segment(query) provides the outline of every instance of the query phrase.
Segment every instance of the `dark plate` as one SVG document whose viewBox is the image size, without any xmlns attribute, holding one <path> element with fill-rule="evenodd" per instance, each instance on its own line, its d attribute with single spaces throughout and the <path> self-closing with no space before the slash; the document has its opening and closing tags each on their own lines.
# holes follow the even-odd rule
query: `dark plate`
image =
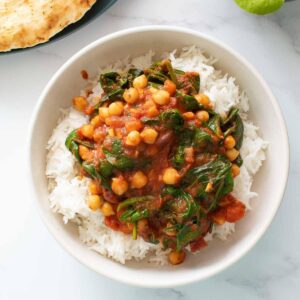
<svg viewBox="0 0 300 300">
<path fill-rule="evenodd" d="M 68 26 L 60 32 L 54 36 L 48 41 L 44 43 L 40 44 L 30 47 L 26 48 L 14 49 L 8 52 L 0 52 L 0 54 L 6 54 L 15 53 L 17 52 L 29 50 L 33 48 L 40 47 L 47 44 L 63 38 L 77 30 L 82 27 L 86 25 L 94 19 L 99 16 L 104 12 L 112 5 L 118 0 L 97 0 L 97 1 L 87 13 L 78 21 Z"/>
</svg>

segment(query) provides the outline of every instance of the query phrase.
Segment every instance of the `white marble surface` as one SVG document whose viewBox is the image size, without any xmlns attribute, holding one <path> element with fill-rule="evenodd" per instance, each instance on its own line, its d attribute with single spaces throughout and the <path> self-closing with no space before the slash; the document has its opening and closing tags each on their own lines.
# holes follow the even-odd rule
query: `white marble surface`
<svg viewBox="0 0 300 300">
<path fill-rule="evenodd" d="M 299 127 L 300 99 L 300 0 L 288 3 L 275 15 L 262 17 L 250 15 L 242 11 L 230 0 L 120 0 L 103 15 L 88 26 L 62 40 L 39 48 L 13 54 L 0 56 L 0 120 L 1 136 L 0 159 L 0 299 L 41 299 L 45 300 L 62 299 L 168 299 L 252 299 L 300 299 L 300 183 L 300 150 Z M 104 35 L 117 30 L 135 26 L 150 24 L 180 25 L 198 30 L 224 41 L 242 54 L 260 71 L 272 88 L 280 104 L 288 126 L 291 148 L 291 166 L 289 182 L 284 200 L 274 221 L 267 232 L 254 249 L 236 264 L 217 276 L 199 283 L 174 289 L 151 290 L 135 288 L 114 282 L 98 275 L 81 265 L 66 253 L 48 233 L 39 217 L 27 187 L 24 148 L 29 120 L 34 106 L 41 91 L 56 70 L 72 55 L 87 44 Z"/>
</svg>

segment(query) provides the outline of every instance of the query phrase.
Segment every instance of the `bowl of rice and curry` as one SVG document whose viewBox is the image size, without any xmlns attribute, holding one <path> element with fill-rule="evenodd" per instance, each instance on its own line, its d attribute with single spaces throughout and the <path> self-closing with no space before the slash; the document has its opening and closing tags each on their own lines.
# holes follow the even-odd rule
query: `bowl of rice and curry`
<svg viewBox="0 0 300 300">
<path fill-rule="evenodd" d="M 265 83 L 253 68 L 235 52 L 218 42 L 193 31 L 179 28 L 154 26 L 127 30 L 102 38 L 83 49 L 66 63 L 49 82 L 40 99 L 32 121 L 29 146 L 32 182 L 42 216 L 51 232 L 68 251 L 86 265 L 100 273 L 120 281 L 140 286 L 161 287 L 185 284 L 211 276 L 233 263 L 252 247 L 269 225 L 281 201 L 287 176 L 288 164 L 288 145 L 285 126 L 277 104 Z M 42 121 L 47 114 L 47 123 Z"/>
</svg>

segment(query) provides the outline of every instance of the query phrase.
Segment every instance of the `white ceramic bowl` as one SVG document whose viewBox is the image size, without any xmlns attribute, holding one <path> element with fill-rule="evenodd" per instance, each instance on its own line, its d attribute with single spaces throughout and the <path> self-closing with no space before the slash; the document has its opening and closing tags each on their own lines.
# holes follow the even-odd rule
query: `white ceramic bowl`
<svg viewBox="0 0 300 300">
<path fill-rule="evenodd" d="M 60 68 L 48 83 L 39 100 L 33 115 L 30 129 L 29 144 L 30 177 L 35 196 L 42 218 L 52 234 L 65 249 L 82 263 L 99 273 L 116 280 L 130 284 L 148 287 L 166 287 L 182 285 L 206 278 L 223 270 L 241 258 L 259 239 L 270 224 L 277 210 L 282 199 L 288 175 L 289 157 L 288 140 L 285 124 L 278 105 L 268 86 L 259 74 L 247 61 L 234 51 L 217 40 L 194 31 L 182 28 L 159 26 L 153 26 L 129 29 L 109 35 L 94 42 L 77 53 Z M 158 54 L 188 45 L 198 45 L 210 54 L 218 59 L 217 67 L 236 77 L 239 85 L 245 90 L 249 97 L 251 106 L 250 117 L 260 128 L 260 133 L 269 143 L 266 160 L 255 178 L 253 189 L 259 196 L 252 202 L 253 210 L 249 211 L 244 219 L 237 224 L 235 233 L 225 242 L 215 240 L 197 256 L 190 255 L 182 265 L 174 267 L 170 266 L 160 268 L 151 266 L 145 263 L 131 263 L 122 265 L 104 257 L 90 250 L 79 241 L 76 229 L 71 225 L 64 225 L 61 216 L 53 213 L 49 207 L 47 185 L 45 174 L 46 156 L 45 146 L 58 119 L 60 108 L 70 107 L 70 99 L 74 96 L 85 86 L 86 82 L 79 76 L 82 69 L 88 70 L 89 74 L 95 75 L 98 65 L 105 65 L 123 57 L 140 55 L 152 48 Z"/>
</svg>

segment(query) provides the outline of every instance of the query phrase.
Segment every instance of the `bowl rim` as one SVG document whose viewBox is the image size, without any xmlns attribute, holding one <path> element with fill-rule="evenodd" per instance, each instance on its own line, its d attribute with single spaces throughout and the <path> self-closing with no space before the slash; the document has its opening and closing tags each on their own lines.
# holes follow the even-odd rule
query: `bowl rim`
<svg viewBox="0 0 300 300">
<path fill-rule="evenodd" d="M 55 73 L 44 88 L 32 113 L 28 131 L 26 149 L 27 165 L 27 169 L 31 193 L 35 199 L 35 204 L 38 208 L 39 214 L 44 223 L 51 234 L 64 249 L 81 263 L 94 271 L 111 279 L 130 285 L 149 288 L 163 288 L 180 286 L 196 282 L 210 277 L 224 270 L 236 262 L 251 250 L 266 231 L 274 218 L 282 201 L 287 184 L 289 169 L 289 143 L 287 129 L 280 107 L 275 97 L 266 82 L 253 65 L 248 62 L 245 58 L 230 47 L 217 39 L 198 31 L 183 27 L 177 26 L 154 25 L 148 26 L 140 26 L 118 31 L 104 36 L 91 43 L 84 47 L 68 59 Z M 217 264 L 215 268 L 209 270 L 204 274 L 186 278 L 181 277 L 180 279 L 172 282 L 161 282 L 153 284 L 142 280 L 137 281 L 129 277 L 113 274 L 105 269 L 100 270 L 93 264 L 87 261 L 68 245 L 60 236 L 55 228 L 47 217 L 40 202 L 33 178 L 33 171 L 32 167 L 33 153 L 32 143 L 33 139 L 33 132 L 36 125 L 36 121 L 43 104 L 46 95 L 60 74 L 76 61 L 80 57 L 84 55 L 90 50 L 106 42 L 120 37 L 139 32 L 145 32 L 148 31 L 167 31 L 184 33 L 207 40 L 211 43 L 216 45 L 228 52 L 243 64 L 256 78 L 260 83 L 268 96 L 277 116 L 278 126 L 283 136 L 284 142 L 282 158 L 281 162 L 283 171 L 283 180 L 281 184 L 280 192 L 274 202 L 270 217 L 255 235 L 242 250 L 223 261 Z"/>
</svg>

